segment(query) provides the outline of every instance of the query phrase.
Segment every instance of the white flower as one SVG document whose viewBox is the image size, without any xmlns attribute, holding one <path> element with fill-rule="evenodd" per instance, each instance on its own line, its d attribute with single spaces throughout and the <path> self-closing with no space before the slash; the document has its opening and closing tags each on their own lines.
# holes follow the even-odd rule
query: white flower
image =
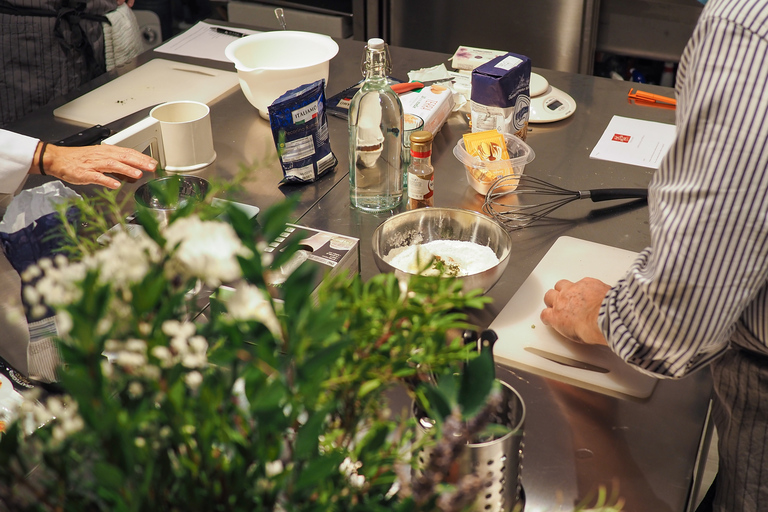
<svg viewBox="0 0 768 512">
<path fill-rule="evenodd" d="M 46 404 L 48 410 L 53 416 L 57 418 L 63 416 L 64 412 L 64 405 L 61 399 L 55 396 L 49 398 Z"/>
<path fill-rule="evenodd" d="M 124 345 L 121 341 L 116 340 L 112 339 L 108 339 L 104 345 L 104 350 L 109 353 L 117 352 L 123 349 Z"/>
<path fill-rule="evenodd" d="M 40 410 L 35 409 L 35 419 L 41 424 L 55 418 L 56 423 L 53 428 L 52 433 L 54 441 L 59 442 L 63 441 L 69 434 L 82 430 L 84 426 L 84 422 L 78 413 L 77 403 L 73 401 L 68 397 L 61 398 L 57 397 L 50 397 L 47 401 L 45 408 L 41 407 Z"/>
<path fill-rule="evenodd" d="M 115 361 L 117 365 L 127 369 L 135 369 L 143 366 L 147 364 L 147 359 L 145 355 L 126 351 L 118 351 L 116 355 Z"/>
<path fill-rule="evenodd" d="M 54 262 L 55 266 L 59 268 L 63 268 L 67 266 L 69 263 L 67 257 L 62 254 L 57 254 L 54 258 Z"/>
<path fill-rule="evenodd" d="M 356 474 L 349 476 L 350 485 L 351 483 L 352 487 L 358 488 L 362 488 L 364 486 L 365 482 L 365 477 L 362 475 Z"/>
<path fill-rule="evenodd" d="M 147 348 L 147 344 L 144 340 L 136 339 L 130 339 L 126 341 L 125 348 L 128 351 L 138 353 L 145 353 Z"/>
<path fill-rule="evenodd" d="M 135 446 L 139 448 L 142 448 L 146 446 L 146 439 L 142 437 L 136 437 L 134 441 Z"/>
<path fill-rule="evenodd" d="M 140 334 L 147 337 L 152 333 L 152 325 L 146 322 L 140 322 L 138 327 L 139 329 Z"/>
<path fill-rule="evenodd" d="M 167 347 L 159 345 L 151 348 L 151 354 L 160 361 L 161 365 L 165 368 L 172 366 L 173 362 L 173 356 L 171 352 Z"/>
<path fill-rule="evenodd" d="M 35 287 L 31 286 L 24 286 L 22 289 L 22 294 L 26 302 L 30 305 L 36 305 L 40 303 L 41 295 Z"/>
<path fill-rule="evenodd" d="M 170 342 L 170 347 L 173 351 L 175 353 L 179 355 L 185 355 L 189 350 L 189 346 L 186 338 L 178 337 L 173 337 Z"/>
<path fill-rule="evenodd" d="M 21 275 L 21 279 L 26 282 L 31 281 L 38 277 L 42 275 L 41 269 L 36 265 L 30 265 L 23 271 Z"/>
<path fill-rule="evenodd" d="M 151 380 L 158 381 L 161 376 L 161 371 L 158 366 L 146 364 L 142 369 L 141 374 L 145 377 Z"/>
<path fill-rule="evenodd" d="M 189 346 L 192 351 L 200 354 L 200 353 L 204 354 L 207 352 L 208 346 L 207 340 L 202 336 L 194 336 L 189 339 Z"/>
<path fill-rule="evenodd" d="M 241 242 L 233 228 L 229 224 L 218 221 L 203 221 L 195 216 L 180 218 L 167 227 L 164 234 L 167 242 L 166 249 L 171 250 L 177 246 L 174 258 L 189 275 L 203 280 L 210 286 L 214 287 L 224 282 L 232 282 L 242 275 L 237 256 L 250 257 L 252 254 Z"/>
<path fill-rule="evenodd" d="M 71 315 L 67 312 L 62 310 L 57 313 L 55 320 L 56 325 L 59 335 L 66 336 L 71 330 L 73 326 L 73 321 Z"/>
<path fill-rule="evenodd" d="M 101 361 L 101 367 L 102 373 L 105 377 L 110 378 L 113 374 L 113 367 L 109 360 L 105 359 Z"/>
<path fill-rule="evenodd" d="M 96 333 L 103 336 L 109 332 L 112 327 L 112 321 L 108 318 L 101 318 L 97 323 L 95 330 Z"/>
<path fill-rule="evenodd" d="M 265 465 L 265 473 L 267 477 L 273 477 L 283 472 L 284 468 L 283 462 L 280 460 L 274 460 L 276 461 L 267 462 Z"/>
<path fill-rule="evenodd" d="M 193 371 L 185 375 L 185 382 L 189 388 L 193 391 L 197 390 L 202 383 L 203 377 L 201 373 L 197 371 Z"/>
<path fill-rule="evenodd" d="M 207 357 L 203 354 L 197 354 L 187 353 L 182 356 L 181 360 L 181 364 L 187 368 L 193 369 L 196 368 L 202 368 L 206 366 L 207 362 Z"/>
<path fill-rule="evenodd" d="M 235 289 L 234 293 L 227 303 L 227 308 L 233 319 L 242 321 L 255 320 L 260 322 L 266 326 L 274 336 L 281 337 L 282 330 L 271 303 L 263 292 L 257 287 L 247 283 L 240 283 Z"/>
<path fill-rule="evenodd" d="M 164 321 L 161 327 L 162 332 L 168 336 L 172 337 L 177 335 L 181 326 L 181 322 L 177 320 L 168 320 Z"/>
<path fill-rule="evenodd" d="M 240 376 L 234 383 L 232 389 L 232 394 L 234 398 L 236 404 L 240 409 L 243 413 L 247 413 L 250 408 L 250 403 L 247 397 L 245 389 L 245 380 Z"/>
<path fill-rule="evenodd" d="M 160 261 L 160 247 L 142 230 L 130 236 L 127 232 L 121 231 L 112 237 L 109 246 L 95 253 L 85 260 L 89 268 L 98 268 L 100 272 L 100 281 L 109 283 L 118 288 L 126 288 L 129 284 L 141 281 L 146 275 L 152 264 Z"/>
<path fill-rule="evenodd" d="M 196 430 L 194 425 L 185 425 L 181 428 L 182 432 L 183 432 L 189 435 L 190 435 L 194 434 Z M 184 448 L 186 448 L 183 444 Z M 181 451 L 181 446 L 180 449 Z"/>
<path fill-rule="evenodd" d="M 341 473 L 347 476 L 350 476 L 356 473 L 358 469 L 362 467 L 362 462 L 358 461 L 353 462 L 350 457 L 346 457 L 339 467 Z"/>
<path fill-rule="evenodd" d="M 161 327 L 163 333 L 170 337 L 186 340 L 194 335 L 196 331 L 196 328 L 194 324 L 190 322 L 183 322 L 173 319 L 164 321 Z"/>
<path fill-rule="evenodd" d="M 137 398 L 141 396 L 143 392 L 143 388 L 142 384 L 136 381 L 132 381 L 128 387 L 128 394 L 133 398 Z"/>
<path fill-rule="evenodd" d="M 48 312 L 45 306 L 40 305 L 38 304 L 33 307 L 30 312 L 31 316 L 36 319 L 40 319 L 44 318 L 47 314 Z"/>
</svg>

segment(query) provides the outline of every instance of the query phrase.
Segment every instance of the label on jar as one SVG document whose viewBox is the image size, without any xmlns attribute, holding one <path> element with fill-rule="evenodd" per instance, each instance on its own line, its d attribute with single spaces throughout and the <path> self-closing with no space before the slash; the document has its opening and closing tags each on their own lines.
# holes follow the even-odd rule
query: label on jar
<svg viewBox="0 0 768 512">
<path fill-rule="evenodd" d="M 417 200 L 427 200 L 433 196 L 434 182 L 434 174 L 427 176 L 422 176 L 410 173 L 408 175 L 408 197 Z"/>
</svg>

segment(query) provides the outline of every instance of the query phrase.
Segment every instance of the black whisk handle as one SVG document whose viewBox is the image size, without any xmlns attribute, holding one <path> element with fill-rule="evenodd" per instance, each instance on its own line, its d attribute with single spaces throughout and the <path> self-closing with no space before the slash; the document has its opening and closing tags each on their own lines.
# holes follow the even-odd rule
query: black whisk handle
<svg viewBox="0 0 768 512">
<path fill-rule="evenodd" d="M 643 199 L 647 198 L 647 189 L 643 188 L 607 188 L 603 189 L 595 189 L 587 191 L 587 196 L 594 202 L 598 202 L 610 200 L 625 199 L 631 199 L 636 198 Z"/>
</svg>

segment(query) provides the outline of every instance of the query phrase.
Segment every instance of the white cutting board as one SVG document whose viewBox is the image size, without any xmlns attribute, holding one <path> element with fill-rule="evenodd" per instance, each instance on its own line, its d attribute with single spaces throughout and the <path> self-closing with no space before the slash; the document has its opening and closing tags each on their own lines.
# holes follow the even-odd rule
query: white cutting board
<svg viewBox="0 0 768 512">
<path fill-rule="evenodd" d="M 161 59 L 154 59 L 54 110 L 54 116 L 88 125 L 106 124 L 124 117 L 144 108 L 163 102 L 179 100 L 191 100 L 208 103 L 239 85 L 237 74 L 232 71 L 226 71 Z"/>
<path fill-rule="evenodd" d="M 570 237 L 559 237 L 520 288 L 490 325 L 499 337 L 494 346 L 494 355 L 497 362 L 606 394 L 621 397 L 648 398 L 651 394 L 658 379 L 642 373 L 622 360 L 607 347 L 574 343 L 541 322 L 539 315 L 544 308 L 543 295 L 560 279 L 576 281 L 584 277 L 594 277 L 613 285 L 624 275 L 637 254 L 630 251 Z M 564 365 L 527 351 L 528 346 L 550 353 L 579 361 L 607 370 L 606 373 Z"/>
</svg>

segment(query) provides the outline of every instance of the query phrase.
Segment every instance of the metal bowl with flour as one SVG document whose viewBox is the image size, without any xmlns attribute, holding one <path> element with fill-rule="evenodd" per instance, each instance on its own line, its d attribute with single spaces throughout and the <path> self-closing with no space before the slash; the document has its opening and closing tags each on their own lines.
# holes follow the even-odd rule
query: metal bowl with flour
<svg viewBox="0 0 768 512">
<path fill-rule="evenodd" d="M 509 233 L 494 220 L 474 211 L 452 208 L 423 208 L 405 212 L 394 216 L 383 222 L 375 231 L 372 238 L 372 246 L 374 259 L 380 271 L 393 273 L 400 278 L 406 278 L 416 273 L 403 270 L 391 264 L 393 251 L 400 251 L 404 248 L 416 245 L 422 246 L 434 241 L 450 241 L 469 242 L 492 250 L 497 260 L 493 265 L 479 272 L 459 276 L 464 292 L 480 288 L 485 294 L 492 288 L 501 276 L 509 261 L 512 243 Z"/>
</svg>

